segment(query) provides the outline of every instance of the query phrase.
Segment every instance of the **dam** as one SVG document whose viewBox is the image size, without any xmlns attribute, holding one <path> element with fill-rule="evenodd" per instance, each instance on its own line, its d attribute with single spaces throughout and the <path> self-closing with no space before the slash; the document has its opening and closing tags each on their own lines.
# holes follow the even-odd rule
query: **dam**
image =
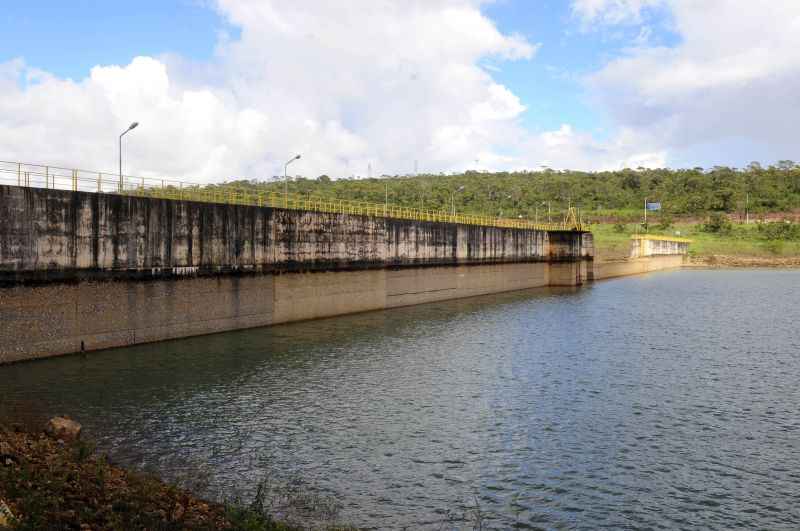
<svg viewBox="0 0 800 531">
<path fill-rule="evenodd" d="M 464 215 L 426 214 L 392 207 L 284 197 L 228 196 L 171 188 L 114 192 L 80 190 L 73 172 L 73 190 L 58 189 L 46 176 L 45 187 L 33 187 L 19 175 L 21 186 L 0 185 L 0 363 L 4 363 L 275 324 L 547 286 L 578 286 L 589 280 L 680 265 L 686 249 L 639 243 L 640 254 L 630 263 L 595 272 L 592 234 L 578 222 L 548 225 Z"/>
</svg>

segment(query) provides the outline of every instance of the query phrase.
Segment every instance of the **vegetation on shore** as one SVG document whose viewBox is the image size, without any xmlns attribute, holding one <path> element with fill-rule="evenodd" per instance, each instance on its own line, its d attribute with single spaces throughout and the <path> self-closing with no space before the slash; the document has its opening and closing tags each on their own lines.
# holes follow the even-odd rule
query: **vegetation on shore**
<svg viewBox="0 0 800 531">
<path fill-rule="evenodd" d="M 257 531 L 286 531 L 307 528 L 298 524 L 286 523 L 275 518 L 268 485 L 260 484 L 252 500 L 247 503 L 237 500 L 220 503 L 203 500 L 184 489 L 166 483 L 154 476 L 124 469 L 109 463 L 106 457 L 95 452 L 91 444 L 79 441 L 68 443 L 44 435 L 0 426 L 0 500 L 4 500 L 13 515 L 9 523 L 14 530 L 88 530 L 92 529 L 205 530 L 219 529 Z M 290 493 L 290 502 L 315 504 L 318 500 L 312 496 Z M 324 524 L 315 527 L 323 529 L 346 529 Z"/>
<path fill-rule="evenodd" d="M 652 224 L 647 227 L 647 233 L 671 236 L 677 235 L 692 239 L 690 255 L 693 259 L 701 261 L 714 261 L 716 257 L 749 257 L 759 259 L 762 264 L 789 264 L 786 259 L 800 256 L 800 224 L 783 222 L 744 225 L 732 223 L 728 218 L 720 214 L 712 214 L 704 223 L 679 223 L 663 222 Z M 592 224 L 596 251 L 599 258 L 619 258 L 627 255 L 630 248 L 630 235 L 644 231 L 639 223 Z"/>
<path fill-rule="evenodd" d="M 742 169 L 725 167 L 681 169 L 630 169 L 600 172 L 560 171 L 550 170 L 488 173 L 473 171 L 457 174 L 423 174 L 411 176 L 384 176 L 373 178 L 330 179 L 326 174 L 315 178 L 293 177 L 288 184 L 288 192 L 377 203 L 388 202 L 408 207 L 449 210 L 453 207 L 464 213 L 546 220 L 549 213 L 555 220 L 570 206 L 578 206 L 587 218 L 598 221 L 636 222 L 641 220 L 644 201 L 662 202 L 664 216 L 702 218 L 712 212 L 747 214 L 754 218 L 769 212 L 789 212 L 800 208 L 800 166 L 791 161 L 783 161 L 765 168 L 755 162 Z M 284 183 L 280 176 L 265 180 L 234 180 L 215 186 L 284 193 Z"/>
</svg>

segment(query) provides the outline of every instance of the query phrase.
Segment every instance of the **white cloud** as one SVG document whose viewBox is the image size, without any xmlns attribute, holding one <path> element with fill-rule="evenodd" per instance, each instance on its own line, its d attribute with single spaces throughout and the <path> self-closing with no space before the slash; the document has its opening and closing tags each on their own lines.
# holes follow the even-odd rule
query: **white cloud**
<svg viewBox="0 0 800 531">
<path fill-rule="evenodd" d="M 664 0 L 672 15 L 672 29 L 681 39 L 675 47 L 637 46 L 626 51 L 625 55 L 611 61 L 589 79 L 589 89 L 600 106 L 605 109 L 619 126 L 629 128 L 639 136 L 669 152 L 671 160 L 679 164 L 741 164 L 757 158 L 769 162 L 781 158 L 797 158 L 798 145 L 794 130 L 800 118 L 800 6 L 796 0 L 771 0 L 767 2 L 752 2 L 748 0 Z"/>
<path fill-rule="evenodd" d="M 572 7 L 572 14 L 580 19 L 586 29 L 592 24 L 639 24 L 642 20 L 642 10 L 662 4 L 665 0 L 573 0 Z"/>
<path fill-rule="evenodd" d="M 265 177 L 280 173 L 284 161 L 294 152 L 304 155 L 292 170 L 309 175 L 364 175 L 370 163 L 376 173 L 411 171 L 417 158 L 421 169 L 433 171 L 463 169 L 477 151 L 494 152 L 503 141 L 517 134 L 517 118 L 525 109 L 517 97 L 480 66 L 480 61 L 528 60 L 538 48 L 520 36 L 503 34 L 480 10 L 480 2 L 467 0 L 364 0 L 347 2 L 218 0 L 217 11 L 242 31 L 239 39 L 221 38 L 213 62 L 197 64 L 174 56 L 137 58 L 128 65 L 95 66 L 88 78 L 75 82 L 39 72 L 18 59 L 0 66 L 0 86 L 5 92 L 0 104 L 0 142 L 6 158 L 114 169 L 117 134 L 135 119 L 142 125 L 126 138 L 126 171 L 133 174 L 165 175 L 209 182 L 234 176 Z M 36 81 L 19 82 L 27 76 Z"/>
<path fill-rule="evenodd" d="M 524 152 L 528 154 L 529 167 L 544 166 L 555 169 L 579 169 L 610 170 L 628 167 L 665 167 L 668 154 L 629 129 L 623 129 L 610 140 L 599 140 L 587 132 L 576 131 L 570 124 L 562 124 L 559 129 L 529 136 L 524 142 Z"/>
<path fill-rule="evenodd" d="M 616 72 L 637 71 L 672 51 L 641 48 L 639 54 L 611 65 L 592 80 L 602 102 L 623 118 L 621 132 L 603 141 L 567 125 L 554 131 L 530 132 L 518 122 L 527 107 L 510 89 L 493 79 L 491 68 L 505 61 L 534 60 L 539 46 L 518 35 L 503 34 L 482 12 L 480 0 L 354 0 L 347 2 L 268 0 L 218 0 L 216 10 L 241 32 L 238 37 L 221 37 L 213 61 L 193 63 L 177 56 L 139 57 L 127 65 L 96 66 L 84 80 L 72 81 L 41 72 L 21 59 L 0 64 L 0 158 L 75 166 L 114 171 L 117 154 L 117 135 L 134 119 L 142 125 L 125 138 L 126 173 L 208 182 L 235 177 L 263 178 L 282 173 L 283 163 L 296 152 L 303 156 L 291 169 L 306 176 L 366 174 L 370 164 L 374 174 L 411 172 L 417 159 L 421 171 L 457 171 L 472 167 L 478 158 L 482 169 L 534 168 L 544 164 L 557 168 L 607 169 L 627 164 L 664 165 L 666 154 L 657 134 L 641 128 L 613 101 L 603 101 L 609 90 L 619 90 Z M 654 2 L 579 0 L 575 15 L 608 23 L 636 19 L 640 10 Z M 621 87 L 640 98 L 649 99 L 647 80 L 637 80 L 633 87 Z M 679 78 L 666 76 L 668 81 L 680 92 Z M 690 64 L 683 77 L 694 78 Z"/>
</svg>

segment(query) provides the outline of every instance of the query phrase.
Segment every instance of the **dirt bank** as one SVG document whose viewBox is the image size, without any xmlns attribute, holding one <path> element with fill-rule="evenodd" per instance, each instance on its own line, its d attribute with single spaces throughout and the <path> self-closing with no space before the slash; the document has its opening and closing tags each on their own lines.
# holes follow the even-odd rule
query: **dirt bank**
<svg viewBox="0 0 800 531">
<path fill-rule="evenodd" d="M 687 267 L 712 267 L 727 268 L 731 267 L 760 268 L 768 267 L 773 268 L 800 268 L 800 256 L 784 257 L 745 256 L 717 255 L 709 255 L 707 256 L 700 256 L 690 257 Z"/>
<path fill-rule="evenodd" d="M 18 426 L 12 429 L 0 427 L 0 499 L 4 500 L 14 517 L 11 522 L 12 528 L 27 529 L 233 529 L 224 506 L 199 499 L 187 492 L 164 483 L 152 476 L 131 472 L 109 464 L 105 458 L 93 452 L 91 446 L 79 441 L 69 444 L 49 437 L 42 433 L 23 432 Z"/>
</svg>

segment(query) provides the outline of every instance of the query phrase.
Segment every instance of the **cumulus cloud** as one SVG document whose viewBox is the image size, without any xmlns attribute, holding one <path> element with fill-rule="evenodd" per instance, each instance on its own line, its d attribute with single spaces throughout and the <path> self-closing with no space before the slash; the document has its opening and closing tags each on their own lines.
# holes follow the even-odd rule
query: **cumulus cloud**
<svg viewBox="0 0 800 531">
<path fill-rule="evenodd" d="M 126 171 L 133 174 L 165 175 L 205 181 L 241 176 L 262 178 L 280 173 L 283 162 L 295 152 L 304 155 L 292 168 L 301 174 L 364 175 L 369 164 L 378 172 L 409 172 L 419 159 L 421 168 L 430 171 L 464 169 L 478 152 L 494 153 L 499 144 L 518 134 L 516 120 L 525 108 L 513 92 L 496 82 L 478 63 L 488 57 L 496 61 L 532 59 L 538 46 L 519 36 L 503 34 L 480 10 L 480 2 L 465 0 L 366 0 L 347 2 L 218 0 L 217 12 L 241 30 L 239 38 L 221 38 L 213 61 L 191 64 L 179 57 L 138 57 L 127 65 L 98 66 L 83 80 L 60 79 L 38 70 L 19 59 L 0 65 L 0 86 L 5 93 L 0 103 L 0 142 L 7 158 L 111 169 L 116 159 L 116 135 L 135 119 L 142 126 L 126 138 Z"/>
<path fill-rule="evenodd" d="M 697 159 L 707 164 L 740 164 L 759 159 L 770 162 L 783 158 L 792 158 L 798 147 L 794 131 L 800 112 L 800 4 L 795 0 L 773 0 L 766 2 L 727 0 L 663 0 L 671 12 L 673 29 L 681 39 L 675 47 L 635 46 L 591 76 L 588 82 L 589 89 L 600 106 L 608 112 L 617 124 L 669 152 L 671 160 L 685 164 Z M 595 0 L 599 10 L 585 9 L 584 13 L 602 20 L 604 11 L 619 3 L 608 0 Z M 632 1 L 632 13 L 638 13 L 642 6 Z"/>
<path fill-rule="evenodd" d="M 678 143 L 712 138 L 719 122 L 740 131 L 748 122 L 734 125 L 706 110 L 706 124 L 687 133 L 688 122 L 701 111 L 711 93 L 737 98 L 741 87 L 769 83 L 776 77 L 792 80 L 797 45 L 788 53 L 774 54 L 794 43 L 789 16 L 780 21 L 778 34 L 764 37 L 759 48 L 736 44 L 737 54 L 725 50 L 730 38 L 707 28 L 728 24 L 738 32 L 753 31 L 761 36 L 780 13 L 742 25 L 734 16 L 708 23 L 731 2 L 716 0 L 719 8 L 706 10 L 673 0 L 678 26 L 686 41 L 676 49 L 647 47 L 647 38 L 591 77 L 587 86 L 598 102 L 619 124 L 605 140 L 566 124 L 553 131 L 529 132 L 519 122 L 527 107 L 511 89 L 499 83 L 485 64 L 502 67 L 503 61 L 534 61 L 539 45 L 520 36 L 501 32 L 481 10 L 481 0 L 355 0 L 348 2 L 269 0 L 218 0 L 212 7 L 240 32 L 220 39 L 213 59 L 196 63 L 177 56 L 138 57 L 126 65 L 97 65 L 83 80 L 60 79 L 18 59 L 0 65 L 0 144 L 3 158 L 114 171 L 118 134 L 134 119 L 142 125 L 126 138 L 126 173 L 208 182 L 233 178 L 265 178 L 282 173 L 283 163 L 296 152 L 303 155 L 291 170 L 311 177 L 324 173 L 335 177 L 357 175 L 412 172 L 417 160 L 421 171 L 458 171 L 473 167 L 476 159 L 482 169 L 563 168 L 601 169 L 628 166 L 661 166 L 672 160 L 671 151 Z M 582 22 L 608 25 L 639 23 L 643 10 L 669 0 L 575 0 L 572 11 Z M 792 99 L 791 90 L 769 96 Z"/>
</svg>

